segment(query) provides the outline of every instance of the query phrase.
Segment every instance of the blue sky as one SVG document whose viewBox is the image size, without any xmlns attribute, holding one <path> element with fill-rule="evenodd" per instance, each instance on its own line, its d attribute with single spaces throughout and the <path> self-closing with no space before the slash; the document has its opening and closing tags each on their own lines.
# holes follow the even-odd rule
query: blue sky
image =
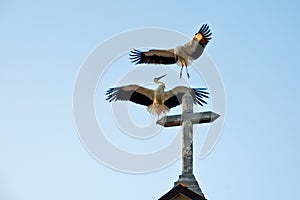
<svg viewBox="0 0 300 200">
<path fill-rule="evenodd" d="M 113 35 L 136 28 L 147 27 L 158 27 L 172 29 L 191 37 L 203 23 L 208 23 L 212 29 L 213 37 L 206 50 L 221 74 L 226 92 L 226 116 L 222 135 L 212 153 L 203 160 L 195 159 L 195 175 L 207 199 L 279 199 L 288 198 L 299 199 L 300 158 L 298 117 L 300 96 L 298 87 L 300 71 L 298 65 L 299 41 L 299 3 L 295 1 L 276 2 L 272 1 L 228 1 L 224 2 L 206 1 L 177 2 L 173 1 L 134 1 L 130 3 L 110 1 L 45 1 L 0 1 L 1 46 L 0 55 L 1 122 L 0 131 L 0 200 L 70 199 L 156 199 L 171 189 L 181 170 L 180 160 L 161 170 L 151 173 L 137 175 L 113 170 L 96 161 L 86 150 L 81 143 L 76 131 L 73 119 L 72 100 L 74 84 L 81 65 L 94 48 Z M 200 134 L 196 136 L 195 146 L 200 145 L 203 138 Z M 191 83 L 195 82 L 192 76 Z"/>
</svg>

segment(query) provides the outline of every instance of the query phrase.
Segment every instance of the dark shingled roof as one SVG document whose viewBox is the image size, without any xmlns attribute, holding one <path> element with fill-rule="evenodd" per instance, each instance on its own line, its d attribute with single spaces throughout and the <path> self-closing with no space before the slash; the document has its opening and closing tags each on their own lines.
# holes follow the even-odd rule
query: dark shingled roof
<svg viewBox="0 0 300 200">
<path fill-rule="evenodd" d="M 180 195 L 183 195 L 187 197 L 192 200 L 206 200 L 206 198 L 202 196 L 197 193 L 194 192 L 189 189 L 188 188 L 188 187 L 181 183 L 179 183 L 174 187 L 167 193 L 157 200 L 169 200 L 176 197 Z"/>
</svg>

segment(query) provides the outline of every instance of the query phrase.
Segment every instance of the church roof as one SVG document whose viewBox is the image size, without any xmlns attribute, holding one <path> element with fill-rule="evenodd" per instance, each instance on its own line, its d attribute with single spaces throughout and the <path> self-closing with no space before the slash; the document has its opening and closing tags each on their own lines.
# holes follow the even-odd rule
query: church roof
<svg viewBox="0 0 300 200">
<path fill-rule="evenodd" d="M 188 187 L 181 183 L 179 183 L 174 187 L 167 193 L 157 200 L 206 200 L 205 197 L 202 196 L 197 193 L 193 192 L 192 190 L 188 189 Z"/>
</svg>

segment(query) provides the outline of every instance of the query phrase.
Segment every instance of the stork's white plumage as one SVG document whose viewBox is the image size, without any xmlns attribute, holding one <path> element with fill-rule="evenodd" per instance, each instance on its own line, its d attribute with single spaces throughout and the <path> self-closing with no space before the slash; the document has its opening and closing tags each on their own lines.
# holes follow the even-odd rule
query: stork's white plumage
<svg viewBox="0 0 300 200">
<path fill-rule="evenodd" d="M 187 76 L 190 77 L 187 67 L 195 60 L 199 58 L 202 54 L 206 46 L 211 38 L 211 32 L 208 25 L 205 23 L 195 35 L 191 41 L 182 46 L 178 46 L 172 49 L 165 50 L 155 49 L 143 52 L 135 49 L 132 50 L 130 54 L 130 58 L 133 63 L 138 64 L 176 64 L 181 67 L 180 78 L 182 77 L 182 71 L 183 67 L 186 67 Z"/>
<path fill-rule="evenodd" d="M 192 97 L 195 104 L 202 105 L 207 103 L 203 99 L 208 97 L 208 93 L 205 88 L 190 88 L 182 86 L 178 86 L 169 91 L 164 91 L 165 87 L 165 83 L 158 81 L 166 75 L 164 75 L 154 79 L 154 83 L 159 84 L 158 89 L 154 90 L 142 87 L 138 85 L 129 85 L 120 87 L 110 88 L 106 93 L 108 102 L 120 100 L 127 101 L 131 101 L 137 104 L 147 106 L 147 109 L 150 113 L 158 116 L 162 114 L 165 115 L 170 109 L 179 105 L 182 103 L 182 96 L 186 93 L 190 93 Z"/>
</svg>

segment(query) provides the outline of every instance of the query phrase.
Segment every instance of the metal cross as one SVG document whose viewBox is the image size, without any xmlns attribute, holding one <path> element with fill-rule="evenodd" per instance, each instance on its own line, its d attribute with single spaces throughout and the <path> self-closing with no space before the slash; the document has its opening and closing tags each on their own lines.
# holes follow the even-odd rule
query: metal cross
<svg viewBox="0 0 300 200">
<path fill-rule="evenodd" d="M 182 126 L 182 173 L 179 178 L 175 185 L 180 182 L 186 184 L 188 188 L 198 193 L 204 197 L 204 196 L 194 176 L 193 171 L 193 124 L 197 124 L 208 123 L 212 122 L 217 119 L 219 115 L 215 113 L 210 111 L 206 112 L 193 113 L 193 100 L 190 94 L 186 93 L 182 98 L 182 114 L 180 115 L 167 116 L 163 117 L 157 121 L 157 124 L 166 127 L 178 126 Z"/>
</svg>

